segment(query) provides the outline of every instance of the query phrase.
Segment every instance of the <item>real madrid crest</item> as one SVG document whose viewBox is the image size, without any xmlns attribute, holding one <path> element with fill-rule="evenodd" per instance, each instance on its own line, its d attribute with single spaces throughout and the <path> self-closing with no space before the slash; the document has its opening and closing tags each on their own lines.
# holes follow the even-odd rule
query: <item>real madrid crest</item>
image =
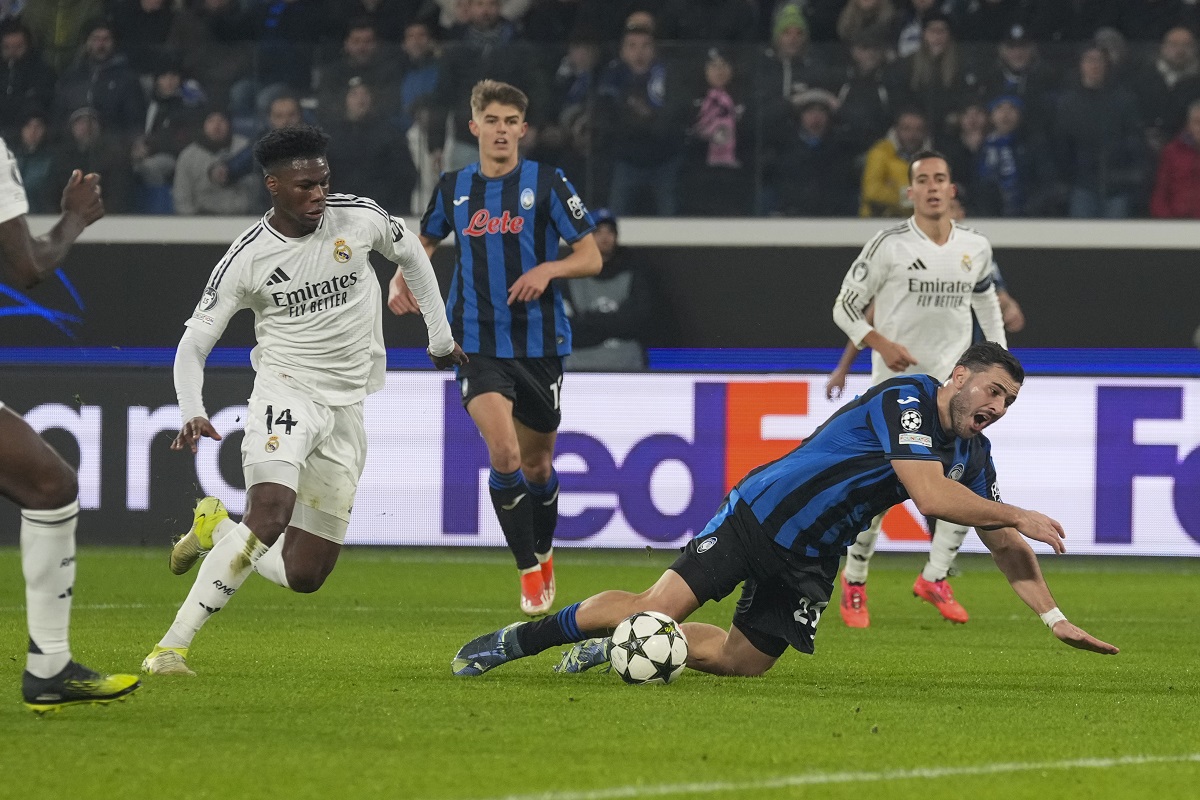
<svg viewBox="0 0 1200 800">
<path fill-rule="evenodd" d="M 352 255 L 352 249 L 346 244 L 344 239 L 338 238 L 334 244 L 334 259 L 340 263 L 345 263 L 349 261 Z"/>
<path fill-rule="evenodd" d="M 265 444 L 265 452 L 272 453 L 278 449 L 279 443 L 279 437 L 276 435 L 270 435 Z"/>
<path fill-rule="evenodd" d="M 964 272 L 970 272 L 972 268 L 973 264 L 972 260 L 969 254 L 964 253 L 961 261 L 961 266 Z"/>
</svg>

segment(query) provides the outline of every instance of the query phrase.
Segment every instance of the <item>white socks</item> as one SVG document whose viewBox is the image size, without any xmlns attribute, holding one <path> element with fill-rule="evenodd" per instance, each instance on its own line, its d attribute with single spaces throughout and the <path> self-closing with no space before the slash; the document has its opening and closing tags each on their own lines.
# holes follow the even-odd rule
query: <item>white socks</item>
<svg viewBox="0 0 1200 800">
<path fill-rule="evenodd" d="M 963 543 L 969 530 L 967 527 L 939 519 L 935 524 L 929 559 L 922 572 L 922 576 L 929 581 L 936 581 L 945 579 L 956 555 Z"/>
<path fill-rule="evenodd" d="M 49 678 L 59 673 L 71 659 L 68 631 L 76 569 L 75 562 L 75 531 L 79 507 L 78 500 L 54 510 L 34 510 L 22 509 L 20 535 L 22 566 L 26 589 L 27 621 L 30 641 L 26 669 L 37 678 Z"/>
<path fill-rule="evenodd" d="M 844 582 L 857 583 L 866 583 L 869 567 L 869 562 L 875 550 L 877 540 L 879 536 L 883 515 L 881 514 L 873 518 L 867 529 L 860 533 L 855 542 L 848 550 L 842 577 Z"/>
<path fill-rule="evenodd" d="M 283 555 L 284 542 L 287 535 L 285 531 L 270 548 L 254 565 L 254 571 L 274 583 L 284 588 L 290 588 L 287 578 Z"/>
<path fill-rule="evenodd" d="M 188 648 L 196 634 L 212 615 L 221 610 L 249 575 L 256 563 L 269 551 L 242 522 L 232 528 L 226 531 L 219 542 L 215 542 L 212 550 L 202 562 L 195 582 L 170 628 L 159 643 L 159 647 Z"/>
</svg>

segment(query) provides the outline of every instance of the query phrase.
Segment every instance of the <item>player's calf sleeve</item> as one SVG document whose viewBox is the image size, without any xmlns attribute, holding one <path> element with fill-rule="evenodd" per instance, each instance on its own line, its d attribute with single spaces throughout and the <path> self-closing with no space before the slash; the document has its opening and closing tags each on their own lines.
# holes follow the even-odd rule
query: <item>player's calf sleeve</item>
<svg viewBox="0 0 1200 800">
<path fill-rule="evenodd" d="M 290 588 L 287 577 L 285 564 L 283 558 L 283 549 L 286 536 L 286 531 L 276 541 L 254 565 L 254 571 L 270 581 L 284 588 Z"/>
<path fill-rule="evenodd" d="M 70 660 L 69 624 L 75 575 L 75 531 L 79 508 L 78 501 L 54 510 L 21 510 L 20 538 L 22 567 L 26 589 L 26 602 L 29 643 L 26 669 L 36 677 L 49 678 L 61 671 Z"/>
<path fill-rule="evenodd" d="M 845 565 L 843 569 L 843 580 L 852 583 L 865 583 L 868 577 L 869 563 L 875 549 L 881 526 L 882 515 L 874 517 L 867 529 L 860 533 L 855 542 L 848 550 Z"/>
<path fill-rule="evenodd" d="M 558 515 L 558 506 L 559 484 L 557 472 L 552 469 L 548 481 L 544 484 L 535 483 L 526 479 L 525 483 L 528 488 L 533 507 L 533 527 L 535 535 L 535 553 L 542 557 L 551 551 Z"/>
<path fill-rule="evenodd" d="M 188 648 L 196 634 L 212 615 L 221 610 L 249 575 L 255 565 L 269 549 L 242 523 L 238 523 L 212 550 L 202 562 L 194 584 L 170 628 L 159 643 L 159 647 Z"/>
<path fill-rule="evenodd" d="M 581 641 L 587 637 L 579 628 L 576 622 L 576 614 L 580 603 L 576 603 L 562 609 L 555 614 L 541 619 L 523 624 L 516 629 L 517 642 L 524 656 L 534 655 L 555 646 Z"/>
<path fill-rule="evenodd" d="M 502 531 L 519 569 L 523 570 L 537 567 L 539 563 L 535 555 L 535 537 L 533 527 L 533 504 L 530 500 L 528 489 L 522 480 L 519 470 L 504 474 L 492 468 L 489 477 L 489 493 Z"/>
<path fill-rule="evenodd" d="M 938 581 L 946 578 L 955 556 L 965 540 L 969 529 L 967 527 L 938 519 L 933 527 L 933 536 L 929 559 L 922 572 L 922 576 L 929 581 Z"/>
</svg>

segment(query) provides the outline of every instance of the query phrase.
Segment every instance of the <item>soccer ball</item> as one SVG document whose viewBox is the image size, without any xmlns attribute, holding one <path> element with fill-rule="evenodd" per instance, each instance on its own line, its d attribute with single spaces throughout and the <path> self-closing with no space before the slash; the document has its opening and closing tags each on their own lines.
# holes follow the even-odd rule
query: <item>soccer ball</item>
<svg viewBox="0 0 1200 800">
<path fill-rule="evenodd" d="M 678 623 L 665 614 L 653 611 L 644 611 L 631 616 L 617 626 L 612 635 L 609 656 L 613 668 L 624 681 L 631 684 L 666 684 L 675 680 L 683 671 L 688 653 L 688 642 Z"/>
</svg>

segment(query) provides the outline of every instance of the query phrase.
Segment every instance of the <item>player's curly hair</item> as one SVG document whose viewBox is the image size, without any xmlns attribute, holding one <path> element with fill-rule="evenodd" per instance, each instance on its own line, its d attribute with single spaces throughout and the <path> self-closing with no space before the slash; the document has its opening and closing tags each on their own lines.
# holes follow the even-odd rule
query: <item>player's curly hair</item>
<svg viewBox="0 0 1200 800">
<path fill-rule="evenodd" d="M 313 125 L 303 124 L 294 126 L 288 126 L 269 131 L 260 138 L 254 147 L 254 157 L 262 168 L 267 173 L 284 162 L 325 157 L 330 137 L 319 128 Z"/>
<path fill-rule="evenodd" d="M 973 345 L 966 350 L 956 364 L 962 366 L 974 373 L 981 372 L 993 366 L 998 365 L 1004 368 L 1017 384 L 1023 384 L 1025 377 L 1025 371 L 1018 359 L 1010 352 L 996 342 L 984 341 Z"/>
</svg>

